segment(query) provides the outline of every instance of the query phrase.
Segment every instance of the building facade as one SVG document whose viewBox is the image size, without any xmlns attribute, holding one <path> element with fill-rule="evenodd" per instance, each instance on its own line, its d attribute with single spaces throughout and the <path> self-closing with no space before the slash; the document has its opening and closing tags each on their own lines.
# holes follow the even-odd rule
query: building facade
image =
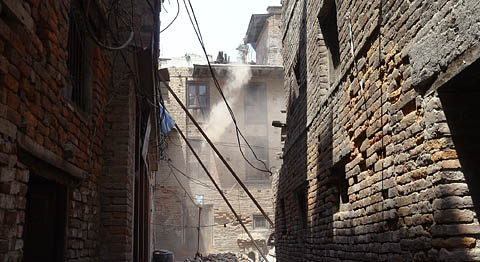
<svg viewBox="0 0 480 262">
<path fill-rule="evenodd" d="M 474 261 L 480 260 L 478 211 L 478 169 L 474 161 L 479 159 L 479 129 L 476 102 L 478 95 L 479 46 L 480 30 L 479 24 L 480 6 L 477 1 L 341 1 L 285 0 L 283 4 L 283 55 L 287 104 L 286 140 L 283 152 L 283 162 L 276 190 L 276 243 L 277 261 Z"/>
<path fill-rule="evenodd" d="M 176 67 L 174 63 L 168 69 L 170 79 L 169 85 L 179 97 L 268 215 L 273 218 L 274 213 L 273 209 L 274 203 L 272 187 L 273 177 L 277 174 L 281 164 L 279 154 L 281 150 L 280 129 L 271 126 L 272 121 L 285 119 L 281 111 L 284 107 L 283 94 L 283 69 L 281 63 L 279 33 L 280 15 L 277 8 L 270 8 L 277 10 L 277 14 L 252 15 L 245 42 L 253 45 L 261 40 L 263 48 L 257 48 L 257 65 L 237 64 L 211 64 L 223 92 L 233 111 L 239 128 L 251 146 L 260 162 L 254 156 L 244 141 L 240 138 L 241 150 L 253 167 L 248 164 L 242 156 L 237 142 L 236 129 L 226 105 L 216 87 L 208 65 L 204 64 L 193 64 L 188 67 Z M 259 262 L 260 255 L 232 213 L 178 133 L 172 130 L 168 135 L 168 147 L 165 161 L 161 161 L 157 172 L 155 192 L 154 229 L 156 247 L 173 250 L 177 257 L 194 256 L 197 250 L 202 254 L 225 252 L 235 252 L 242 253 Z M 163 94 L 165 106 L 207 167 L 210 172 L 265 254 L 272 248 L 267 242 L 272 232 L 270 225 L 251 200 L 213 151 L 171 95 L 166 90 Z M 264 17 L 261 21 L 256 20 L 258 16 Z M 273 173 L 261 171 L 266 169 Z M 261 60 L 269 63 L 262 64 Z"/>
<path fill-rule="evenodd" d="M 200 233 L 201 237 L 200 250 L 202 254 L 217 252 L 230 252 L 254 253 L 258 259 L 257 252 L 229 209 L 199 164 L 176 131 L 171 131 L 168 138 L 167 161 L 161 162 L 157 176 L 157 187 L 155 199 L 155 231 L 158 236 L 157 246 L 174 250 L 176 254 L 194 255 L 197 247 L 197 226 L 199 222 L 202 227 Z M 282 67 L 272 66 L 221 65 L 213 65 L 220 84 L 235 114 L 239 128 L 247 139 L 259 159 L 265 162 L 268 169 L 277 174 L 281 163 L 278 154 L 280 150 L 280 131 L 269 124 L 274 120 L 281 119 L 283 75 Z M 273 217 L 272 178 L 269 173 L 256 170 L 247 164 L 241 155 L 236 138 L 235 128 L 225 105 L 212 80 L 208 66 L 194 64 L 193 68 L 169 68 L 170 80 L 169 85 L 182 100 L 216 146 L 268 214 Z M 237 212 L 262 245 L 266 248 L 266 241 L 271 233 L 270 226 L 263 216 L 213 151 L 183 111 L 169 95 L 165 101 L 166 107 L 197 152 Z M 241 147 L 248 160 L 258 169 L 266 169 L 263 165 L 253 157 L 246 144 L 242 140 Z M 202 210 L 200 222 L 198 218 L 199 206 Z M 172 203 L 166 203 L 166 198 Z M 179 181 L 184 188 L 178 185 Z"/>
<path fill-rule="evenodd" d="M 124 48 L 118 51 L 107 50 L 112 36 L 105 32 L 120 30 L 107 21 L 106 10 L 113 10 L 107 1 L 74 1 L 57 1 L 0 1 L 0 261 L 146 261 L 150 256 L 149 211 L 148 200 L 150 176 L 140 159 L 148 115 L 152 110 L 144 99 L 147 94 L 154 100 L 152 85 L 145 81 L 148 77 L 138 76 L 128 69 L 127 62 L 132 64 L 134 54 L 139 59 L 137 65 L 140 69 L 151 63 L 152 51 L 137 52 L 144 49 L 135 44 L 142 42 L 149 46 L 151 32 L 140 32 L 139 28 L 155 24 L 153 12 L 143 0 L 133 9 L 122 0 L 116 4 L 136 20 L 131 30 L 136 36 L 127 46 L 136 52 L 130 52 Z M 129 33 L 118 32 L 122 43 L 129 38 Z"/>
</svg>

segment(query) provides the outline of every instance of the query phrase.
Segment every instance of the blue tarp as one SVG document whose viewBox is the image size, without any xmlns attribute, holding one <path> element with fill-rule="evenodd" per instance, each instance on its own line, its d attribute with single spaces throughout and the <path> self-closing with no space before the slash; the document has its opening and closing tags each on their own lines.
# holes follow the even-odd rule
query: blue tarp
<svg viewBox="0 0 480 262">
<path fill-rule="evenodd" d="M 160 111 L 160 115 L 159 117 L 160 125 L 164 134 L 166 134 L 173 129 L 173 128 L 176 124 L 172 117 L 164 107 L 160 104 L 159 103 Z"/>
</svg>

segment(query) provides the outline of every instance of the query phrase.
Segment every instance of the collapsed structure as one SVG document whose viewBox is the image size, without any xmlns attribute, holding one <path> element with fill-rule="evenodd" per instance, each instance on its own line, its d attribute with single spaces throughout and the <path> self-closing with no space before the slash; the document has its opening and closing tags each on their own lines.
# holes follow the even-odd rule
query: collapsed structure
<svg viewBox="0 0 480 262">
<path fill-rule="evenodd" d="M 257 157 L 254 157 L 247 144 L 240 138 L 240 147 L 253 168 L 243 159 L 237 143 L 236 129 L 223 99 L 217 90 L 208 64 L 191 64 L 187 61 L 180 67 L 168 66 L 169 85 L 187 107 L 189 111 L 214 143 L 267 214 L 273 218 L 272 177 L 267 171 L 277 175 L 281 162 L 277 154 L 281 148 L 280 137 L 280 130 L 272 127 L 270 122 L 284 118 L 281 112 L 284 104 L 282 99 L 283 79 L 283 70 L 281 66 L 280 45 L 280 7 L 270 7 L 267 15 L 253 15 L 247 33 L 246 41 L 257 49 L 257 65 L 237 64 L 230 64 L 223 54 L 218 56 L 217 63 L 211 65 L 222 90 L 234 113 L 239 128 L 253 149 Z M 154 237 L 155 247 L 172 250 L 179 257 L 191 257 L 198 251 L 204 255 L 214 252 L 239 252 L 247 255 L 255 261 L 259 261 L 260 255 L 244 231 L 180 136 L 175 130 L 168 134 L 168 148 L 166 152 L 166 160 L 160 162 L 155 184 Z M 228 170 L 215 155 L 193 124 L 169 93 L 165 90 L 163 94 L 165 106 L 196 151 L 235 209 L 251 232 L 256 242 L 266 254 L 271 247 L 267 246 L 267 242 L 272 232 L 270 225 Z"/>
<path fill-rule="evenodd" d="M 284 131 L 287 135 L 283 152 L 284 161 L 276 188 L 276 248 L 278 261 L 475 261 L 480 260 L 478 210 L 478 170 L 480 126 L 478 122 L 477 105 L 480 63 L 480 17 L 480 3 L 472 0 L 450 1 L 386 1 L 284 0 L 283 5 L 283 58 L 285 70 L 285 90 L 287 98 L 287 121 Z"/>
</svg>

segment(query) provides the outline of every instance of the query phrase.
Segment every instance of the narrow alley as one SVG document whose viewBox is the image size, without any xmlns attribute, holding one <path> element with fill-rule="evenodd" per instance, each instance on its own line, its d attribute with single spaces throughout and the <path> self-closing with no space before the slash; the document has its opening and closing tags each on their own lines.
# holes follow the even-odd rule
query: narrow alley
<svg viewBox="0 0 480 262">
<path fill-rule="evenodd" d="M 480 167 L 480 120 L 476 103 L 480 94 L 480 2 L 476 0 L 377 0 L 243 0 L 0 0 L 0 262 L 196 262 L 207 261 L 242 262 L 386 261 L 480 261 Z"/>
</svg>

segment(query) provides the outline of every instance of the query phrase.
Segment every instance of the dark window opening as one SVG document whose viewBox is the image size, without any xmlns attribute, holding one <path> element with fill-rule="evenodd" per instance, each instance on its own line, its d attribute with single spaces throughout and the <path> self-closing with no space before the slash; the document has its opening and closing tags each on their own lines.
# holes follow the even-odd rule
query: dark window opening
<svg viewBox="0 0 480 262">
<path fill-rule="evenodd" d="M 253 215 L 253 229 L 268 229 L 267 221 L 263 215 Z"/>
<path fill-rule="evenodd" d="M 337 212 L 340 209 L 341 205 L 349 202 L 348 189 L 349 186 L 346 177 L 345 165 L 347 164 L 347 157 L 335 164 L 330 170 L 332 181 L 334 181 L 335 193 L 334 197 L 335 201 L 334 206 Z"/>
<path fill-rule="evenodd" d="M 307 190 L 306 185 L 302 185 L 295 191 L 296 197 L 297 198 L 298 214 L 299 219 L 298 221 L 299 225 L 302 229 L 306 229 L 308 224 L 308 213 Z"/>
<path fill-rule="evenodd" d="M 298 58 L 296 65 L 294 67 L 294 76 L 293 74 L 294 80 L 295 82 L 293 83 L 297 86 L 294 86 L 294 88 L 299 89 L 302 87 L 305 82 L 305 79 L 300 72 L 301 64 L 303 58 L 299 57 Z"/>
<path fill-rule="evenodd" d="M 318 20 L 320 25 L 321 32 L 328 52 L 329 68 L 328 66 L 329 76 L 329 80 L 330 84 L 334 84 L 337 71 L 338 67 L 340 63 L 340 53 L 338 32 L 337 19 L 337 12 L 336 7 L 335 0 L 326 0 L 323 5 L 318 16 Z"/>
<path fill-rule="evenodd" d="M 65 261 L 66 217 L 67 202 L 66 187 L 59 185 L 32 173 L 28 186 L 26 211 L 25 216 L 25 224 L 24 239 L 25 243 L 24 252 L 24 262 L 43 261 Z"/>
<path fill-rule="evenodd" d="M 244 105 L 245 105 L 245 124 L 267 124 L 267 99 L 265 83 L 260 83 L 250 82 L 246 88 Z"/>
<path fill-rule="evenodd" d="M 84 112 L 88 112 L 90 109 L 90 91 L 92 80 L 92 50 L 91 41 L 89 40 L 85 21 L 81 10 L 82 8 L 72 4 L 72 10 L 70 15 L 70 19 L 67 51 L 68 49 L 68 57 L 67 64 L 70 76 L 66 90 L 65 95 L 71 102 L 77 106 Z"/>
</svg>

